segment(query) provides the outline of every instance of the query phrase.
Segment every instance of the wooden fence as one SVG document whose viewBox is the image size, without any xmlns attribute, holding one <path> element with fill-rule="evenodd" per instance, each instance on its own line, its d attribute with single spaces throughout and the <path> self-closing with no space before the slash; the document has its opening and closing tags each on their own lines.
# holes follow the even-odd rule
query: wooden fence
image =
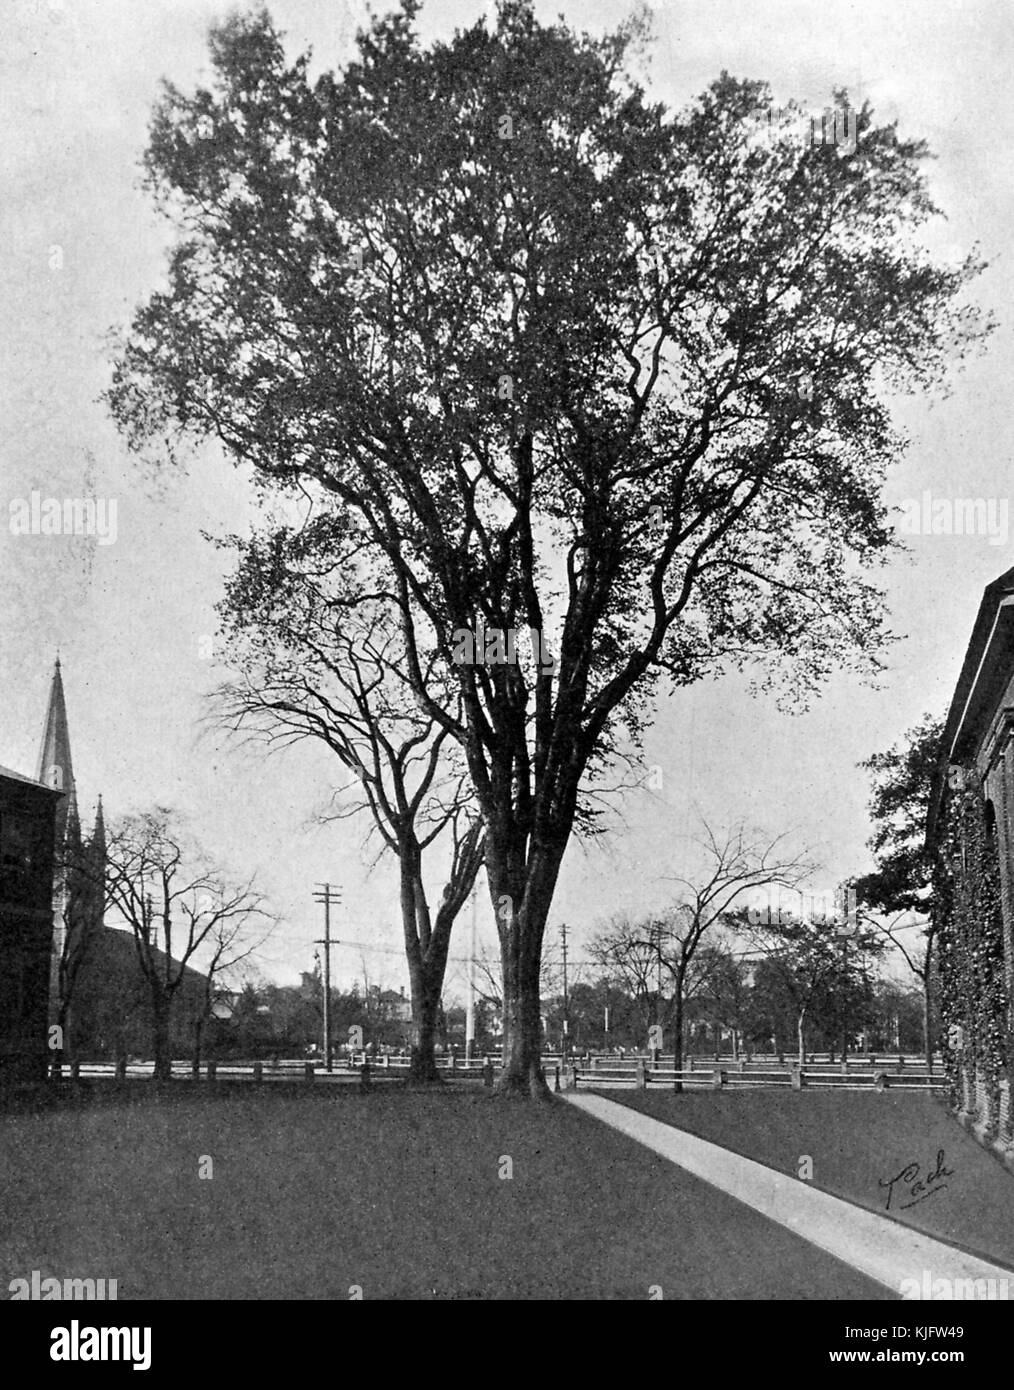
<svg viewBox="0 0 1014 1390">
<path fill-rule="evenodd" d="M 758 1087 L 888 1089 L 922 1090 L 946 1088 L 948 1079 L 936 1058 L 929 1072 L 924 1058 L 901 1055 L 859 1055 L 836 1062 L 811 1053 L 804 1066 L 783 1057 L 687 1058 L 677 1071 L 672 1055 L 587 1054 L 579 1057 L 547 1053 L 543 1058 L 544 1071 L 553 1088 L 726 1089 L 754 1089 Z M 173 1061 L 172 1079 L 212 1081 L 247 1081 L 260 1084 L 278 1081 L 300 1081 L 367 1086 L 406 1078 L 410 1059 L 391 1055 L 374 1057 L 364 1052 L 336 1059 L 329 1072 L 320 1061 L 295 1058 L 261 1061 L 209 1061 L 198 1067 L 188 1061 Z M 68 1079 L 120 1079 L 152 1077 L 155 1065 L 149 1060 L 112 1063 L 76 1063 L 53 1066 L 53 1076 Z M 437 1065 L 445 1079 L 491 1083 L 501 1067 L 500 1058 L 476 1057 L 466 1060 L 451 1055 L 438 1058 Z"/>
<path fill-rule="evenodd" d="M 738 1063 L 729 1065 L 683 1067 L 679 1069 L 639 1057 L 631 1064 L 573 1063 L 563 1072 L 563 1085 L 575 1089 L 582 1087 L 605 1090 L 616 1088 L 660 1089 L 751 1089 L 778 1087 L 797 1089 L 893 1089 L 916 1090 L 943 1089 L 948 1085 L 944 1070 L 927 1072 L 924 1061 L 921 1068 L 905 1064 L 903 1057 L 890 1066 L 885 1062 L 874 1065 L 860 1059 L 832 1063 L 792 1064 L 778 1066 Z"/>
</svg>

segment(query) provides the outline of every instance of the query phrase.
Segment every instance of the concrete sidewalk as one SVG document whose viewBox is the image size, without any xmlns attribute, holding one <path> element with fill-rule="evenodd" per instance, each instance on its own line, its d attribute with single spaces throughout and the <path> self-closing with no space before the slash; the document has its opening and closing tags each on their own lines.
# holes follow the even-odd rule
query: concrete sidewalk
<svg viewBox="0 0 1014 1390">
<path fill-rule="evenodd" d="M 1014 1272 L 964 1252 L 913 1229 L 872 1212 L 630 1108 L 594 1094 L 567 1092 L 561 1097 L 571 1105 L 633 1139 L 697 1177 L 748 1206 L 907 1299 L 987 1298 L 1008 1299 L 1014 1297 Z M 993 1281 L 976 1287 L 967 1281 Z"/>
</svg>

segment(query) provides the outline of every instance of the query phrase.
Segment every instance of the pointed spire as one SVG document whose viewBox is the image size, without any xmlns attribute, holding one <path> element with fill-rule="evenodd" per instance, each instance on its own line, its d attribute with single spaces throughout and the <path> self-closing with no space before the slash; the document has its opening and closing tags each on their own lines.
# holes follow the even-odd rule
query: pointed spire
<svg viewBox="0 0 1014 1390">
<path fill-rule="evenodd" d="M 59 803 L 56 820 L 57 844 L 62 845 L 66 833 L 72 806 L 74 819 L 77 819 L 76 794 L 60 659 L 57 654 L 55 663 L 39 758 L 37 780 L 64 791 L 66 795 Z"/>
<path fill-rule="evenodd" d="M 91 844 L 93 850 L 101 853 L 104 860 L 106 851 L 106 840 L 102 799 L 100 793 L 98 801 Z"/>
<path fill-rule="evenodd" d="M 93 832 L 88 851 L 92 875 L 91 898 L 96 914 L 95 920 L 97 927 L 101 928 L 104 924 L 104 913 L 106 902 L 105 879 L 107 868 L 107 850 L 102 799 L 100 794 L 97 806 Z"/>
<path fill-rule="evenodd" d="M 79 851 L 82 846 L 81 828 L 76 801 L 76 797 L 72 797 L 67 805 L 66 826 L 66 842 L 69 849 Z"/>
</svg>

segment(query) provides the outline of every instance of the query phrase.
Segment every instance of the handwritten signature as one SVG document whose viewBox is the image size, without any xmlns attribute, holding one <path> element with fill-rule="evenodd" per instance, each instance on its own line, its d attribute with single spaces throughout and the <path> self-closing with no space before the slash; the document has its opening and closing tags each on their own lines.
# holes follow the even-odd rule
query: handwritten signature
<svg viewBox="0 0 1014 1390">
<path fill-rule="evenodd" d="M 908 1201 L 898 1200 L 898 1209 L 906 1209 L 947 1188 L 948 1184 L 941 1180 L 953 1175 L 953 1170 L 946 1167 L 944 1161 L 945 1154 L 943 1148 L 937 1152 L 935 1167 L 920 1179 L 921 1168 L 918 1162 L 910 1162 L 893 1178 L 879 1180 L 879 1187 L 888 1189 L 885 1210 L 891 1210 L 892 1199 L 907 1197 Z"/>
</svg>

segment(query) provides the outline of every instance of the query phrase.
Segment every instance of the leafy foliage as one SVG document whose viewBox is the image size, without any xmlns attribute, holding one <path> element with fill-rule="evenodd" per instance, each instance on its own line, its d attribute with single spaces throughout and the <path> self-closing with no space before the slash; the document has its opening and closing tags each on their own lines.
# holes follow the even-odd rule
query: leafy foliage
<svg viewBox="0 0 1014 1390">
<path fill-rule="evenodd" d="M 109 403 L 134 447 L 212 437 L 251 469 L 265 496 L 305 500 L 338 518 L 348 545 L 370 559 L 403 624 L 407 674 L 422 708 L 462 746 L 486 828 L 491 900 L 512 905 L 500 923 L 510 1035 L 524 1040 L 517 1063 L 537 1080 L 538 972 L 545 923 L 579 801 L 624 751 L 636 749 L 659 681 L 679 687 L 724 670 L 750 667 L 762 687 L 789 673 L 788 698 L 802 700 L 842 664 L 872 675 L 888 638 L 876 575 L 895 543 L 880 488 L 903 443 L 890 420 L 889 391 L 928 388 L 988 326 L 962 299 L 979 261 L 937 267 L 916 247 L 919 228 L 934 212 L 920 168 L 928 150 L 860 111 L 855 150 L 754 138 L 767 87 L 724 74 L 682 113 L 650 101 L 624 68 L 638 23 L 599 39 L 538 23 L 524 0 L 503 0 L 494 30 L 481 22 L 424 52 L 414 30 L 416 0 L 371 25 L 346 71 L 310 82 L 306 55 L 290 60 L 266 12 L 231 18 L 212 34 L 213 83 L 189 96 L 168 85 L 151 124 L 147 183 L 176 230 L 166 286 L 139 309 L 116 365 Z M 455 664 L 452 635 L 475 623 L 549 634 L 554 663 Z M 460 716 L 435 699 L 424 676 L 432 653 L 462 695 Z"/>
<path fill-rule="evenodd" d="M 964 791 L 949 792 L 945 804 L 945 823 L 936 858 L 934 907 L 939 943 L 942 1018 L 947 1030 L 943 1046 L 957 1103 L 961 1077 L 982 1077 L 993 1091 L 992 1114 L 996 1119 L 996 1087 L 1012 1056 L 1005 964 L 999 864 L 995 822 L 987 818 L 986 803 L 979 778 L 966 770 Z"/>
</svg>

